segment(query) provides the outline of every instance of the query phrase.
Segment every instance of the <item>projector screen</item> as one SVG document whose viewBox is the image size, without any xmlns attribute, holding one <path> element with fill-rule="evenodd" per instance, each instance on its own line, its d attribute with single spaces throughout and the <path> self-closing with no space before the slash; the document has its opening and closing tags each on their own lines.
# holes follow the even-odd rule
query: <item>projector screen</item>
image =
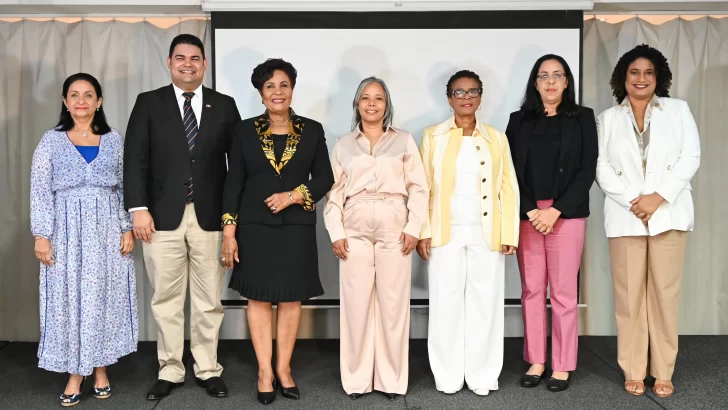
<svg viewBox="0 0 728 410">
<path fill-rule="evenodd" d="M 266 109 L 249 79 L 253 68 L 268 58 L 282 58 L 294 65 L 298 73 L 292 106 L 298 114 L 323 123 L 330 153 L 338 138 L 351 130 L 353 96 L 360 81 L 372 75 L 382 78 L 388 85 L 394 107 L 394 127 L 410 131 L 419 145 L 424 128 L 440 123 L 452 115 L 445 95 L 447 79 L 458 70 L 472 70 L 481 77 L 484 91 L 479 119 L 500 130 L 505 131 L 510 112 L 517 110 L 523 97 L 528 75 L 535 61 L 544 54 L 553 53 L 563 56 L 580 82 L 581 76 L 581 43 L 582 13 L 573 11 L 541 12 L 426 12 L 347 13 L 269 12 L 252 13 L 222 12 L 212 14 L 214 79 L 216 90 L 234 97 L 242 118 L 260 115 Z M 337 304 L 339 296 L 338 263 L 331 250 L 331 244 L 321 216 L 325 198 L 318 206 L 318 238 L 320 277 L 326 293 L 315 304 Z M 414 304 L 428 304 L 426 264 L 413 252 L 413 264 L 411 298 Z M 520 304 L 520 278 L 515 255 L 506 259 L 506 304 Z M 228 306 L 241 298 L 236 292 L 226 288 L 222 295 Z M 581 84 L 575 84 L 578 97 Z"/>
</svg>

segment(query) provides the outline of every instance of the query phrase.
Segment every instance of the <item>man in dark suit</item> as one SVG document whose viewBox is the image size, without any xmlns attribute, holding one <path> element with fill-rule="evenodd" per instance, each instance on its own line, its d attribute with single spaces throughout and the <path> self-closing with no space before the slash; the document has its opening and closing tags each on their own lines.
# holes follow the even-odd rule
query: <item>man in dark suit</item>
<svg viewBox="0 0 728 410">
<path fill-rule="evenodd" d="M 184 341 L 184 307 L 188 281 L 190 285 L 190 347 L 195 362 L 194 369 L 197 382 L 213 397 L 227 397 L 227 388 L 220 377 L 223 369 L 217 361 L 219 330 L 223 317 L 221 298 L 224 267 L 220 264 L 222 191 L 227 171 L 226 154 L 229 150 L 233 126 L 241 120 L 234 99 L 202 86 L 207 63 L 202 42 L 194 35 L 182 34 L 173 39 L 167 61 L 173 84 L 138 95 L 126 132 L 124 161 L 125 205 L 131 213 L 135 237 L 143 240 L 145 265 L 154 291 L 151 307 L 158 329 L 158 380 L 148 393 L 147 400 L 158 400 L 168 395 L 172 389 L 184 384 L 185 368 L 182 360 Z"/>
</svg>

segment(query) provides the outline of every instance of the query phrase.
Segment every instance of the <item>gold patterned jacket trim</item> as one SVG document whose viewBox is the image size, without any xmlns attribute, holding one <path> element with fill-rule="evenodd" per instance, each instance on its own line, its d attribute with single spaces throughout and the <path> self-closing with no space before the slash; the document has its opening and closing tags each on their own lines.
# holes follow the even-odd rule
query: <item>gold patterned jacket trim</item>
<svg viewBox="0 0 728 410">
<path fill-rule="evenodd" d="M 289 132 L 286 141 L 286 146 L 280 162 L 276 163 L 273 141 L 271 137 L 271 130 L 269 116 L 267 111 L 256 120 L 254 124 L 265 155 L 269 162 L 273 167 L 277 174 L 280 175 L 283 168 L 290 160 L 294 155 L 305 125 L 303 119 L 296 115 L 293 109 L 289 108 L 290 112 L 290 121 Z"/>
<path fill-rule="evenodd" d="M 227 213 L 222 216 L 222 221 L 221 226 L 223 227 L 226 225 L 237 225 L 238 223 L 238 213 Z"/>
<path fill-rule="evenodd" d="M 307 187 L 303 183 L 294 189 L 302 196 L 303 202 L 302 206 L 305 211 L 315 211 L 316 205 Z"/>
</svg>

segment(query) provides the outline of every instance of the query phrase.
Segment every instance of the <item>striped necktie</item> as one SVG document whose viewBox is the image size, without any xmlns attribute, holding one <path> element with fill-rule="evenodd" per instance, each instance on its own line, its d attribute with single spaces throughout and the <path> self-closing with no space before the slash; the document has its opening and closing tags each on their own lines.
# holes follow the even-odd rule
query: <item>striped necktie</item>
<svg viewBox="0 0 728 410">
<path fill-rule="evenodd" d="M 194 149 L 198 132 L 198 126 L 196 117 L 191 105 L 191 100 L 195 94 L 191 92 L 187 92 L 182 94 L 185 99 L 183 107 L 184 112 L 183 121 L 189 150 L 191 154 Z M 193 182 L 191 176 L 187 184 L 187 201 L 189 202 L 193 200 Z"/>
</svg>

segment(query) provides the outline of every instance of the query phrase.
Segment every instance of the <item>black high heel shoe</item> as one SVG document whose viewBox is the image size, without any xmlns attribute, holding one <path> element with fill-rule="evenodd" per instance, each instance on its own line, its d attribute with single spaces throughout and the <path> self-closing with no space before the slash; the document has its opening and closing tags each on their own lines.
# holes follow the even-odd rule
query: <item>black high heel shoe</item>
<svg viewBox="0 0 728 410">
<path fill-rule="evenodd" d="M 295 385 L 292 387 L 287 388 L 283 386 L 280 382 L 277 382 L 278 389 L 280 390 L 281 394 L 284 398 L 296 400 L 300 400 L 300 392 L 297 386 Z"/>
<path fill-rule="evenodd" d="M 71 407 L 77 405 L 80 401 L 84 383 L 86 379 L 85 375 L 79 387 L 79 393 L 73 394 L 68 395 L 64 393 L 60 395 L 59 401 L 60 399 L 60 405 L 64 407 Z"/>
<path fill-rule="evenodd" d="M 265 392 L 257 391 L 257 398 L 260 403 L 264 405 L 268 405 L 275 401 L 277 388 L 277 383 L 275 377 L 272 382 L 273 392 Z"/>
</svg>

